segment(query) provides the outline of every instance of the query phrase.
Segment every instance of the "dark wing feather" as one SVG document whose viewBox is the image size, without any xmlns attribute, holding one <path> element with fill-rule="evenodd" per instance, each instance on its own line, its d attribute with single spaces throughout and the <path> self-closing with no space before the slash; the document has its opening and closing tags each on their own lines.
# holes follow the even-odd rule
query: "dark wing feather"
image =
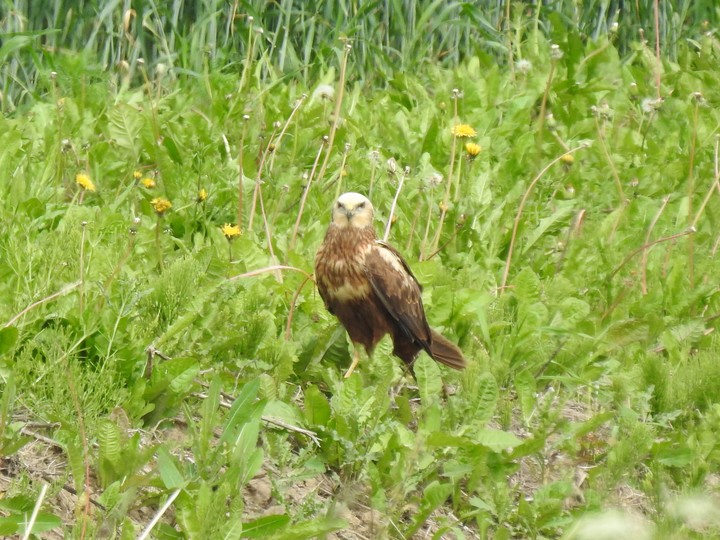
<svg viewBox="0 0 720 540">
<path fill-rule="evenodd" d="M 378 240 L 365 258 L 365 269 L 367 277 L 375 293 L 391 316 L 407 336 L 421 345 L 426 351 L 430 351 L 432 336 L 425 314 L 422 302 L 420 285 L 401 255 L 392 246 Z"/>
</svg>

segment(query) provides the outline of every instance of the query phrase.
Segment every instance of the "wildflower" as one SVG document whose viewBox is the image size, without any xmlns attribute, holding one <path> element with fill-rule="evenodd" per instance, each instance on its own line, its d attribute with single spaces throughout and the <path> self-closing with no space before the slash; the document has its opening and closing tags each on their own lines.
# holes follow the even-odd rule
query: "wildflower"
<svg viewBox="0 0 720 540">
<path fill-rule="evenodd" d="M 139 181 L 142 177 L 142 172 L 138 170 L 136 170 L 133 172 L 133 176 L 134 180 Z"/>
<path fill-rule="evenodd" d="M 232 225 L 227 223 L 220 227 L 226 239 L 231 240 L 236 237 L 241 235 L 241 231 L 239 225 Z"/>
<path fill-rule="evenodd" d="M 315 101 L 319 99 L 322 100 L 333 100 L 335 96 L 335 89 L 331 85 L 325 84 L 320 84 L 314 91 L 312 95 L 312 100 Z"/>
<path fill-rule="evenodd" d="M 173 206 L 170 201 L 164 198 L 155 198 L 151 200 L 151 204 L 158 215 L 161 216 L 168 210 Z"/>
<path fill-rule="evenodd" d="M 552 60 L 558 60 L 562 59 L 563 55 L 563 52 L 557 44 L 552 44 L 550 50 L 550 56 Z"/>
<path fill-rule="evenodd" d="M 465 147 L 467 154 L 467 158 L 470 160 L 474 160 L 478 156 L 482 149 L 482 148 L 479 144 L 468 142 Z"/>
<path fill-rule="evenodd" d="M 458 124 L 452 127 L 451 133 L 456 137 L 462 138 L 469 137 L 473 137 L 477 135 L 477 133 L 474 128 L 467 124 Z"/>
<path fill-rule="evenodd" d="M 197 197 L 197 202 L 201 203 L 207 200 L 208 194 L 205 188 L 203 188 L 199 190 Z"/>
<path fill-rule="evenodd" d="M 386 163 L 387 169 L 388 174 L 393 175 L 397 172 L 398 166 L 397 161 L 393 158 L 395 157 L 390 157 L 387 161 Z"/>
<path fill-rule="evenodd" d="M 156 183 L 154 179 L 150 177 L 144 177 L 140 182 L 144 187 L 150 189 L 156 187 Z"/>
<path fill-rule="evenodd" d="M 88 175 L 84 173 L 78 173 L 76 176 L 76 183 L 84 190 L 92 192 L 96 192 L 96 187 Z"/>
<path fill-rule="evenodd" d="M 377 150 L 371 150 L 368 154 L 368 158 L 372 165 L 375 166 L 380 163 L 380 152 Z"/>
<path fill-rule="evenodd" d="M 431 189 L 436 187 L 440 185 L 443 181 L 443 177 L 440 173 L 436 172 L 434 172 L 427 178 L 427 182 L 429 185 Z"/>
<path fill-rule="evenodd" d="M 517 61 L 516 67 L 519 72 L 525 74 L 529 73 L 532 69 L 532 64 L 529 60 L 523 59 Z"/>
<path fill-rule="evenodd" d="M 569 165 L 572 165 L 574 162 L 574 156 L 571 154 L 565 154 L 560 157 L 560 161 Z"/>
<path fill-rule="evenodd" d="M 642 100 L 641 105 L 642 110 L 647 113 L 651 113 L 657 110 L 659 110 L 665 98 L 646 98 Z"/>
</svg>

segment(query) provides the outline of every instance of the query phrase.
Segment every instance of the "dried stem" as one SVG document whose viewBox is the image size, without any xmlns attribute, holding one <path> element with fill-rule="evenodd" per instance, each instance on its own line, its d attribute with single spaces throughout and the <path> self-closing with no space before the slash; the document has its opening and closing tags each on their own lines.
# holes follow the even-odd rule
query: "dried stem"
<svg viewBox="0 0 720 540">
<path fill-rule="evenodd" d="M 406 169 L 401 176 L 398 185 L 391 207 L 383 237 L 383 241 L 387 241 L 389 236 L 391 227 L 399 196 L 404 184 L 405 179 L 408 174 L 408 170 Z"/>
<path fill-rule="evenodd" d="M 275 135 L 277 128 L 275 127 L 263 152 L 258 166 L 253 197 L 248 227 L 249 232 L 253 227 L 254 219 L 258 198 L 261 197 L 261 183 L 262 173 L 266 159 L 272 145 L 272 141 Z"/>
<path fill-rule="evenodd" d="M 326 171 L 329 161 L 336 133 L 340 119 L 340 115 L 344 93 L 346 72 L 349 53 L 352 48 L 351 42 L 346 41 L 345 43 L 338 84 L 338 88 L 336 93 L 337 97 L 335 106 L 333 119 L 327 145 L 327 151 L 318 176 L 318 181 L 321 181 Z"/>
<path fill-rule="evenodd" d="M 457 137 L 454 129 L 451 147 L 449 170 L 446 184 L 446 188 L 441 209 L 441 215 L 437 230 L 432 243 L 432 249 L 433 251 L 437 250 L 442 230 L 449 205 L 451 188 L 453 179 L 454 165 L 456 157 Z M 454 111 L 453 124 L 457 126 L 458 118 L 458 101 L 461 94 L 457 91 L 453 91 Z"/>
<path fill-rule="evenodd" d="M 25 531 L 22 540 L 28 540 L 31 534 L 32 529 L 34 525 L 38 515 L 48 488 L 48 483 L 43 483 L 40 493 L 37 499 L 31 515 L 29 520 L 25 525 Z"/>
<path fill-rule="evenodd" d="M 153 528 L 157 524 L 164 514 L 180 493 L 182 488 L 178 488 L 173 491 L 165 502 L 162 506 L 158 511 L 150 522 L 142 532 L 140 536 L 138 536 L 138 540 L 144 540 L 148 538 Z"/>
<path fill-rule="evenodd" d="M 689 155 L 689 168 L 687 184 L 688 218 L 688 226 L 694 226 L 692 214 L 693 214 L 694 176 L 694 164 L 696 152 L 696 145 L 698 121 L 699 102 L 696 98 L 693 113 L 693 127 Z M 690 287 L 694 288 L 694 238 L 691 234 L 687 241 L 688 257 L 688 272 Z M 657 11 L 657 0 L 655 7 Z"/>
<path fill-rule="evenodd" d="M 301 292 L 304 287 L 308 282 L 313 280 L 313 276 L 308 274 L 295 292 L 291 301 L 288 317 L 286 325 L 285 336 L 285 341 L 290 341 L 292 336 L 291 329 L 292 322 L 294 315 L 297 300 Z"/>
<path fill-rule="evenodd" d="M 649 243 L 652 232 L 669 201 L 670 197 L 666 196 L 663 200 L 662 204 L 651 223 L 645 237 L 645 244 Z M 647 295 L 647 281 L 646 277 L 648 250 L 643 250 L 643 254 L 641 262 L 641 289 L 643 295 Z"/>
<path fill-rule="evenodd" d="M 539 147 L 542 144 L 543 140 L 545 117 L 546 119 L 547 103 L 556 67 L 557 61 L 554 57 L 551 61 L 550 71 L 549 71 L 541 104 L 538 121 L 538 137 L 537 142 Z"/>
<path fill-rule="evenodd" d="M 243 222 L 244 191 L 243 183 L 244 177 L 244 165 L 243 167 L 244 155 L 245 139 L 247 132 L 247 121 L 244 123 L 239 147 L 238 156 L 239 175 L 238 176 L 238 194 L 237 217 L 237 224 L 242 230 Z"/>
<path fill-rule="evenodd" d="M 323 148 L 328 141 L 327 136 L 323 137 L 323 141 L 319 149 L 306 185 L 301 198 L 300 207 L 298 213 L 289 245 L 288 253 L 294 249 L 294 248 L 302 216 L 308 195 L 319 160 Z"/>
<path fill-rule="evenodd" d="M 3 327 L 8 327 L 14 324 L 14 323 L 28 312 L 37 307 L 43 304 L 66 294 L 70 292 L 81 285 L 80 280 L 64 287 L 59 291 L 47 297 L 37 301 L 31 304 L 25 308 L 3 325 Z"/>
<path fill-rule="evenodd" d="M 306 94 L 302 94 L 300 98 L 296 101 L 292 110 L 289 116 L 279 134 L 277 138 L 274 142 L 275 150 L 272 156 L 269 167 L 269 171 L 272 172 L 274 164 L 274 159 L 277 151 L 280 147 L 281 142 L 294 116 L 300 108 L 306 98 Z"/>
<path fill-rule="evenodd" d="M 279 270 L 290 270 L 298 272 L 304 275 L 306 278 L 313 279 L 313 276 L 305 271 L 299 268 L 285 265 L 273 265 L 271 266 L 255 270 L 241 274 L 228 278 L 228 281 L 232 281 L 244 278 L 257 276 L 262 274 L 271 272 L 275 272 Z"/>
<path fill-rule="evenodd" d="M 542 169 L 529 185 L 522 198 L 514 221 L 513 230 L 500 288 L 501 293 L 505 290 L 510 269 L 513 252 L 519 226 L 521 216 L 526 202 L 532 190 L 541 177 L 556 163 L 561 160 L 564 156 L 569 155 L 586 146 L 579 146 L 560 155 L 554 159 Z"/>
<path fill-rule="evenodd" d="M 79 293 L 79 304 L 80 318 L 82 321 L 82 317 L 84 310 L 84 298 L 85 276 L 84 260 L 85 242 L 85 237 L 87 222 L 83 221 L 81 224 L 81 240 L 79 260 L 79 280 L 80 284 Z"/>
<path fill-rule="evenodd" d="M 656 65 L 655 76 L 656 80 L 657 96 L 659 100 L 661 97 L 661 72 L 660 43 L 659 13 L 659 0 L 654 0 L 654 14 L 655 36 L 655 43 Z"/>
<path fill-rule="evenodd" d="M 714 178 L 713 182 L 705 196 L 695 216 L 690 223 L 690 228 L 696 228 L 698 222 L 711 196 L 716 188 L 720 194 L 720 175 L 719 154 L 720 136 L 716 136 L 714 156 Z"/>
<path fill-rule="evenodd" d="M 607 148 L 603 131 L 599 123 L 598 116 L 596 113 L 595 118 L 596 127 L 598 134 L 598 138 L 600 142 L 603 153 L 610 168 L 620 197 L 621 205 L 626 200 L 620 179 L 614 164 Z"/>
<path fill-rule="evenodd" d="M 652 247 L 660 243 L 671 241 L 692 234 L 696 232 L 694 228 L 690 228 L 685 231 L 668 236 L 645 244 L 636 249 L 626 256 L 619 266 L 608 276 L 608 280 L 612 279 L 630 260 L 639 253 Z"/>
</svg>

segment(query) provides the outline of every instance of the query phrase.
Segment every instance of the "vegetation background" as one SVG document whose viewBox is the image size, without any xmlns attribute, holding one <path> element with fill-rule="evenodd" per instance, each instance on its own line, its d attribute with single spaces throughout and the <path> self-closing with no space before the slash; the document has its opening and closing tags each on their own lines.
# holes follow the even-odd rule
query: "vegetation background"
<svg viewBox="0 0 720 540">
<path fill-rule="evenodd" d="M 716 331 L 720 308 L 717 279 L 720 213 L 718 8 L 713 1 L 336 1 L 69 1 L 39 2 L 0 0 L 0 255 L 0 536 L 31 538 L 633 538 L 720 538 L 720 369 Z M 460 344 L 471 364 L 464 373 L 449 372 L 422 355 L 411 378 L 384 342 L 348 381 L 340 377 L 350 358 L 345 332 L 325 310 L 312 284 L 312 263 L 336 195 L 347 189 L 369 193 L 378 212 L 378 230 L 403 252 L 422 283 L 430 323 Z"/>
</svg>

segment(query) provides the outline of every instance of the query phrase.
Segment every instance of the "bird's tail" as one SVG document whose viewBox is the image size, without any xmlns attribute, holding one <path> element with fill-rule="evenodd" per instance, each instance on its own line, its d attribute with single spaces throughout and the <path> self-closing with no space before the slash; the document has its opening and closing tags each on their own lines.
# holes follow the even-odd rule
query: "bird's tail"
<svg viewBox="0 0 720 540">
<path fill-rule="evenodd" d="M 443 336 L 434 330 L 430 330 L 432 335 L 429 353 L 434 360 L 454 369 L 461 370 L 465 368 L 467 364 L 462 353 L 458 347 Z"/>
</svg>

